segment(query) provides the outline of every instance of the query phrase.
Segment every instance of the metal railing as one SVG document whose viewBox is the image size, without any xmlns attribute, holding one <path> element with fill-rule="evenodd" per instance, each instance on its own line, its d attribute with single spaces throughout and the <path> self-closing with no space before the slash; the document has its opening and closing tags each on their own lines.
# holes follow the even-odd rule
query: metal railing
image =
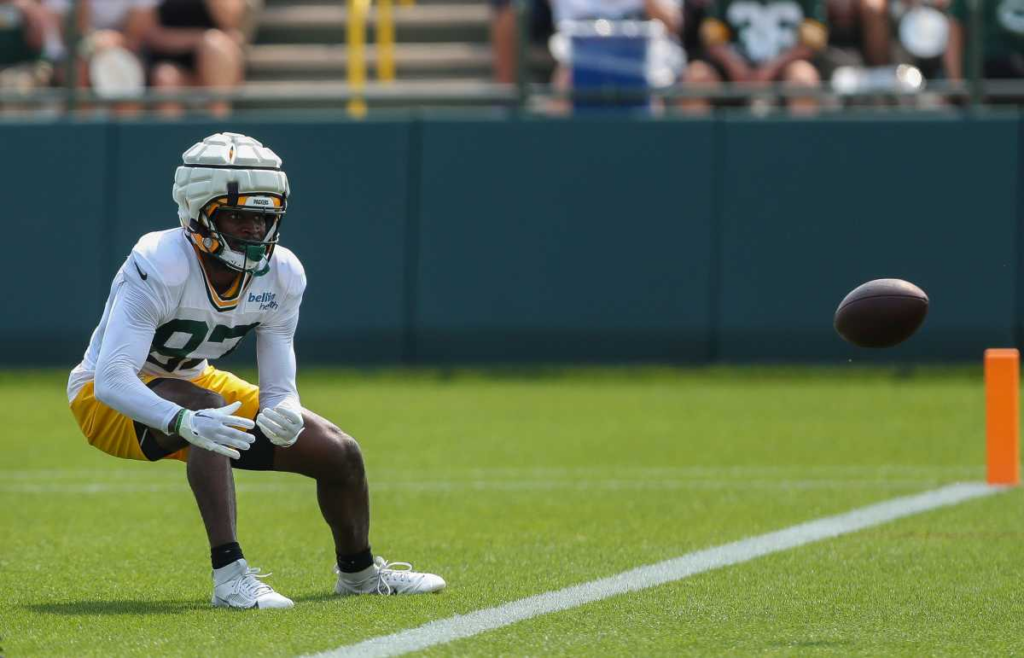
<svg viewBox="0 0 1024 658">
<path fill-rule="evenodd" d="M 200 113 L 205 105 L 219 101 L 234 103 L 236 113 L 266 110 L 310 110 L 339 109 L 356 118 L 365 117 L 370 109 L 395 108 L 493 107 L 515 112 L 546 114 L 545 102 L 551 100 L 602 101 L 611 104 L 657 98 L 666 102 L 664 113 L 671 116 L 679 111 L 671 102 L 684 100 L 735 101 L 766 99 L 811 98 L 822 102 L 821 111 L 867 106 L 876 109 L 978 109 L 992 103 L 1011 103 L 1024 106 L 1024 81 L 979 80 L 962 82 L 932 83 L 925 94 L 893 91 L 887 92 L 869 91 L 839 94 L 824 88 L 795 88 L 778 85 L 752 87 L 748 85 L 726 83 L 712 89 L 688 86 L 649 90 L 603 88 L 590 90 L 560 90 L 546 84 L 513 85 L 484 82 L 471 88 L 436 85 L 426 88 L 418 84 L 359 82 L 355 84 L 310 84 L 279 90 L 266 89 L 197 87 L 166 91 L 149 89 L 140 95 L 99 94 L 89 89 L 42 88 L 28 91 L 0 90 L 0 115 L 34 114 L 56 116 L 88 108 L 93 112 L 106 112 L 126 103 L 147 108 L 170 102 L 195 106 Z"/>
<path fill-rule="evenodd" d="M 366 100 L 359 94 L 365 89 L 367 76 L 367 59 L 366 52 L 368 19 L 372 0 L 347 0 L 348 11 L 347 34 L 347 81 L 354 95 L 348 102 L 349 115 L 358 118 L 365 116 L 367 109 Z M 392 0 L 376 0 L 377 8 L 375 27 L 377 54 L 376 68 L 378 80 L 386 84 L 393 83 L 396 77 L 395 52 L 395 30 Z M 402 0 L 403 5 L 412 6 L 412 0 Z"/>
</svg>

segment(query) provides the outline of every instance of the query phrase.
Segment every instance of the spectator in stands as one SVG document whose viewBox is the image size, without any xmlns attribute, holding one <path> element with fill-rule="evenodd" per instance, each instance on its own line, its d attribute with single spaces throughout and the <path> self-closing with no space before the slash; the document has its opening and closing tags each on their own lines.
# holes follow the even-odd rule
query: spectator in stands
<svg viewBox="0 0 1024 658">
<path fill-rule="evenodd" d="M 1024 3 L 1020 0 L 986 0 L 980 3 L 983 39 L 981 44 L 971 44 L 967 27 L 969 23 L 969 9 L 967 0 L 952 0 L 950 38 L 944 61 L 948 77 L 952 80 L 963 80 L 967 75 L 967 54 L 972 47 L 981 48 L 981 74 L 984 79 L 1003 79 L 1024 78 Z"/>
<path fill-rule="evenodd" d="M 491 30 L 493 79 L 500 83 L 513 83 L 516 79 L 517 37 L 517 21 L 513 0 L 491 0 L 492 14 Z M 529 43 L 545 43 L 553 32 L 553 23 L 550 5 L 547 0 L 526 0 L 529 10 Z"/>
<path fill-rule="evenodd" d="M 695 59 L 701 57 L 703 53 L 703 45 L 700 39 L 700 26 L 708 15 L 714 0 L 684 0 L 682 10 L 682 28 L 680 34 L 680 40 L 684 50 L 690 59 Z"/>
<path fill-rule="evenodd" d="M 53 67 L 45 60 L 60 56 L 59 38 L 56 32 L 56 25 L 47 11 L 34 0 L 0 0 L 0 89 L 20 89 L 25 90 L 49 84 Z"/>
<path fill-rule="evenodd" d="M 826 6 L 829 31 L 828 44 L 819 61 L 819 67 L 825 78 L 830 78 L 833 71 L 840 66 L 864 67 L 885 65 L 891 61 L 890 42 L 891 29 L 889 21 L 889 0 L 827 0 Z"/>
<path fill-rule="evenodd" d="M 705 58 L 691 61 L 684 75 L 685 83 L 712 87 L 723 81 L 760 85 L 781 82 L 791 87 L 814 88 L 820 84 L 820 73 L 811 62 L 828 44 L 828 34 L 824 0 L 715 0 L 700 28 Z M 789 99 L 789 108 L 795 113 L 807 114 L 817 110 L 817 100 L 810 97 L 795 97 Z M 711 106 L 706 100 L 688 100 L 680 104 L 684 109 L 704 111 Z"/>
<path fill-rule="evenodd" d="M 244 58 L 242 49 L 245 39 L 243 31 L 250 10 L 246 0 L 162 0 L 146 33 L 146 49 L 152 66 L 150 75 L 151 83 L 155 88 L 164 90 L 195 86 L 222 88 L 236 87 L 242 83 L 244 75 Z M 216 101 L 208 106 L 212 114 L 222 116 L 230 112 L 230 102 Z M 181 105 L 172 103 L 163 105 L 160 109 L 165 114 L 173 116 L 182 113 Z"/>
<path fill-rule="evenodd" d="M 139 66 L 136 57 L 141 49 L 147 18 L 158 0 L 78 0 L 76 23 L 79 34 L 78 57 L 78 87 L 94 86 L 93 73 L 90 69 L 89 62 L 106 51 L 117 50 L 124 57 L 129 58 L 133 65 Z M 61 25 L 65 25 L 73 0 L 42 0 Z"/>
</svg>

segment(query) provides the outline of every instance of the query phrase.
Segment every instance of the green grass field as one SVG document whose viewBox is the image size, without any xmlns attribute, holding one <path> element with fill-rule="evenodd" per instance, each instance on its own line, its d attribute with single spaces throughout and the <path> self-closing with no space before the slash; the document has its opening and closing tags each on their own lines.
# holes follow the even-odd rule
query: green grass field
<svg viewBox="0 0 1024 658">
<path fill-rule="evenodd" d="M 239 473 L 239 537 L 250 563 L 274 573 L 268 582 L 298 603 L 292 611 L 230 611 L 210 609 L 209 557 L 202 526 L 179 463 L 144 464 L 115 460 L 86 445 L 67 409 L 63 373 L 0 373 L 0 638 L 2 656 L 288 656 L 321 651 L 613 574 L 690 552 L 957 481 L 984 479 L 983 393 L 980 367 L 950 370 L 776 369 L 597 369 L 535 372 L 303 371 L 299 383 L 305 405 L 332 419 L 361 441 L 370 473 L 374 552 L 442 574 L 450 585 L 444 594 L 420 597 L 333 598 L 333 551 L 309 480 L 280 474 Z M 426 650 L 429 655 L 1011 655 L 1024 653 L 1024 512 L 1020 491 L 1011 491 L 531 620 Z"/>
</svg>

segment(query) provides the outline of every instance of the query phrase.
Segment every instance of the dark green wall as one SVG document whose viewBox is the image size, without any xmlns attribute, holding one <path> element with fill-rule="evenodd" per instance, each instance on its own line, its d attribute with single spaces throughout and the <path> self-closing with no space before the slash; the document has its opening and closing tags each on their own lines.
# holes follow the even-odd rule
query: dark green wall
<svg viewBox="0 0 1024 658">
<path fill-rule="evenodd" d="M 713 132 L 706 123 L 613 122 L 594 119 L 569 122 L 433 122 L 423 125 L 418 212 L 419 249 L 416 282 L 416 356 L 426 361 L 590 359 L 706 360 L 709 356 Z"/>
<path fill-rule="evenodd" d="M 985 346 L 1013 344 L 1016 307 L 1018 120 L 998 119 L 984 121 L 892 119 L 888 120 L 763 121 L 731 120 L 726 124 L 722 174 L 721 310 L 719 355 L 725 360 L 829 358 L 843 352 L 860 355 L 864 351 L 842 348 L 828 322 L 844 292 L 869 279 L 887 277 L 909 279 L 931 293 L 932 303 L 925 330 L 898 350 L 903 357 L 975 358 Z"/>
<path fill-rule="evenodd" d="M 254 135 L 281 154 L 294 192 L 282 239 L 302 260 L 310 276 L 298 340 L 299 359 L 344 363 L 554 361 L 654 361 L 673 362 L 874 359 L 976 359 L 985 347 L 1014 345 L 1023 328 L 1019 154 L 1024 146 L 1018 117 L 870 118 L 653 120 L 599 117 L 574 120 L 484 120 L 280 121 L 0 124 L 5 155 L 0 174 L 8 185 L 9 269 L 32 283 L 11 287 L 0 323 L 0 364 L 71 364 L 79 357 L 99 316 L 111 277 L 140 234 L 177 224 L 170 188 L 181 152 L 208 133 L 228 129 Z M 845 292 L 866 279 L 907 277 L 932 294 L 932 312 L 921 333 L 899 349 L 870 353 L 847 346 L 831 330 L 831 315 Z"/>
<path fill-rule="evenodd" d="M 0 215 L 3 229 L 5 285 L 0 320 L 0 363 L 74 363 L 79 359 L 100 316 L 109 287 L 111 275 L 102 256 L 106 249 L 109 206 L 107 199 L 109 153 L 113 129 L 105 125 L 31 124 L 0 127 L 0 146 L 3 150 L 0 179 L 4 184 Z"/>
</svg>

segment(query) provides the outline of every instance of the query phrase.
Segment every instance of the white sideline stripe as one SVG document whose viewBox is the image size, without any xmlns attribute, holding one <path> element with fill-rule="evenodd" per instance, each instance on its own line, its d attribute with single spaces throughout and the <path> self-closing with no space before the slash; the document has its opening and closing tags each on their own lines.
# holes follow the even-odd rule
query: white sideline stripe
<svg viewBox="0 0 1024 658">
<path fill-rule="evenodd" d="M 677 558 L 634 569 L 609 577 L 489 608 L 428 623 L 418 627 L 317 654 L 309 658 L 381 658 L 395 656 L 462 639 L 538 616 L 572 608 L 625 593 L 645 589 L 716 569 L 749 561 L 759 557 L 854 532 L 927 511 L 998 493 L 1006 489 L 979 483 L 965 483 L 952 485 L 915 495 L 897 498 L 844 513 L 800 524 L 781 530 L 687 554 Z"/>
</svg>

